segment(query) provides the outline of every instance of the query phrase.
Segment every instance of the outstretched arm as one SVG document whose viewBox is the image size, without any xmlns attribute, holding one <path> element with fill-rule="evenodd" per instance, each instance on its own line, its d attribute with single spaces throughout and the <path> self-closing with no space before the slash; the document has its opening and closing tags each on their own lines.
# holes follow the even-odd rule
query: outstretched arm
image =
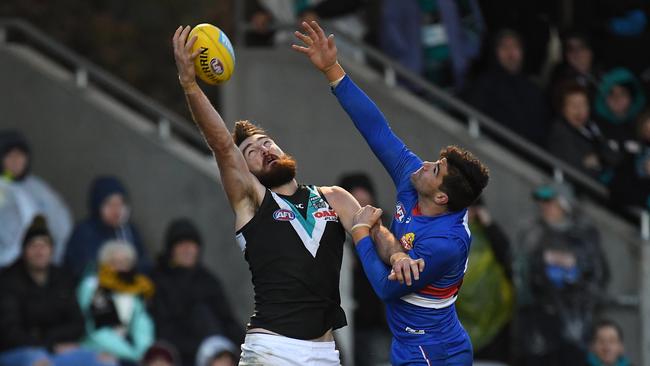
<svg viewBox="0 0 650 366">
<path fill-rule="evenodd" d="M 333 91 L 337 98 L 373 151 L 398 186 L 409 178 L 409 173 L 420 167 L 422 163 L 391 130 L 386 119 L 373 101 L 346 76 L 345 72 L 337 60 L 337 51 L 333 35 L 326 37 L 323 31 L 315 21 L 310 24 L 303 22 L 306 34 L 295 32 L 296 37 L 302 41 L 305 46 L 293 45 L 293 49 L 308 56 L 313 65 L 324 74 L 333 87 Z"/>
<path fill-rule="evenodd" d="M 185 92 L 187 102 L 193 118 L 215 156 L 220 172 L 223 185 L 229 201 L 236 215 L 236 227 L 239 228 L 251 219 L 264 194 L 264 188 L 250 172 L 242 154 L 235 144 L 229 131 L 220 115 L 215 109 L 196 82 L 194 60 L 198 55 L 199 51 L 191 52 L 197 37 L 187 40 L 191 27 L 178 27 L 173 37 L 174 54 L 179 76 L 179 81 Z"/>
</svg>

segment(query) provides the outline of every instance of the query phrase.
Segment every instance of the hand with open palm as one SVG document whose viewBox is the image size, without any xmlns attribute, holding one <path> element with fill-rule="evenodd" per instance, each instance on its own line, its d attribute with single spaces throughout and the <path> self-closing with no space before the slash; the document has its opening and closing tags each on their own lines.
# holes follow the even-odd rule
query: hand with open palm
<svg viewBox="0 0 650 366">
<path fill-rule="evenodd" d="M 294 33 L 296 37 L 302 41 L 305 46 L 296 45 L 292 45 L 293 49 L 308 56 L 313 65 L 322 72 L 326 73 L 331 69 L 337 65 L 337 49 L 335 43 L 333 34 L 326 36 L 323 30 L 315 20 L 310 23 L 303 22 L 302 25 L 306 33 L 302 33 L 298 31 Z"/>
</svg>

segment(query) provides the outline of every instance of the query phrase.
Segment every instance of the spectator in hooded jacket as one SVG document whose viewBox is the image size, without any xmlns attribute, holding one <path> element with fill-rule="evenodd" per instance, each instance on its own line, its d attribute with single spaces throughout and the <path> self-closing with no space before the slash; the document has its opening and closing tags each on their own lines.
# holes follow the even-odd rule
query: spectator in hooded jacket
<svg viewBox="0 0 650 366">
<path fill-rule="evenodd" d="M 549 112 L 544 96 L 540 88 L 533 84 L 522 71 L 524 56 L 522 41 L 518 34 L 510 30 L 503 30 L 496 35 L 494 45 L 494 62 L 490 69 L 480 76 L 468 92 L 467 96 L 468 102 L 500 124 L 529 141 L 541 146 L 545 145 L 547 136 Z"/>
<path fill-rule="evenodd" d="M 629 70 L 622 68 L 616 68 L 603 75 L 594 104 L 595 116 L 603 133 L 613 144 L 620 151 L 624 150 L 626 144 L 635 140 L 635 122 L 639 114 L 645 107 L 646 98 L 641 85 L 634 75 Z"/>
<path fill-rule="evenodd" d="M 122 364 L 131 366 L 134 362 L 139 362 L 154 341 L 155 330 L 153 322 L 146 309 L 145 302 L 150 300 L 154 292 L 154 286 L 150 279 L 136 271 L 135 266 L 137 259 L 137 253 L 131 244 L 118 240 L 105 242 L 98 254 L 98 270 L 86 276 L 81 282 L 77 290 L 77 298 L 85 319 L 86 329 L 85 346 L 96 351 L 108 353 L 119 359 Z"/>
<path fill-rule="evenodd" d="M 150 268 L 150 263 L 139 233 L 135 226 L 130 221 L 130 209 L 127 192 L 124 186 L 117 178 L 110 176 L 103 176 L 95 179 L 91 186 L 89 197 L 90 216 L 76 225 L 67 247 L 65 257 L 65 266 L 77 276 L 82 276 L 84 272 L 94 270 L 96 258 L 102 244 L 109 240 L 118 239 L 130 243 L 135 249 L 137 253 L 137 261 L 136 268 L 140 271 L 146 273 Z"/>
<path fill-rule="evenodd" d="M 219 280 L 199 263 L 199 254 L 203 243 L 200 233 L 189 219 L 177 219 L 168 226 L 165 238 L 165 247 L 153 275 L 153 279 L 156 286 L 156 292 L 151 305 L 151 312 L 157 326 L 157 337 L 171 343 L 178 349 L 183 366 L 194 366 L 195 356 L 201 342 L 209 336 L 220 335 L 234 344 L 241 344 L 244 336 L 244 328 L 235 318 L 228 303 L 228 299 Z"/>
<path fill-rule="evenodd" d="M 25 197 L 21 202 L 22 210 L 41 214 L 45 216 L 49 224 L 54 246 L 53 261 L 57 265 L 62 262 L 65 246 L 72 230 L 72 217 L 69 209 L 59 194 L 55 191 L 42 179 L 31 172 L 31 162 L 32 156 L 30 147 L 23 135 L 16 131 L 10 130 L 0 132 L 0 175 L 8 182 L 18 190 L 23 192 Z"/>
<path fill-rule="evenodd" d="M 597 179 L 605 180 L 619 159 L 619 154 L 610 148 L 605 137 L 596 123 L 591 120 L 589 97 L 587 89 L 576 83 L 570 81 L 563 84 L 558 91 L 556 104 L 558 111 L 559 119 L 553 124 L 549 138 L 549 148 L 550 152 L 577 169 Z"/>
<path fill-rule="evenodd" d="M 0 356 L 0 366 L 60 365 L 65 366 L 106 366 L 115 364 L 114 359 L 79 347 L 84 331 L 83 318 L 75 297 L 75 283 L 73 277 L 63 270 L 52 264 L 53 239 L 42 216 L 37 216 L 24 236 L 22 254 L 0 277 Z"/>
</svg>

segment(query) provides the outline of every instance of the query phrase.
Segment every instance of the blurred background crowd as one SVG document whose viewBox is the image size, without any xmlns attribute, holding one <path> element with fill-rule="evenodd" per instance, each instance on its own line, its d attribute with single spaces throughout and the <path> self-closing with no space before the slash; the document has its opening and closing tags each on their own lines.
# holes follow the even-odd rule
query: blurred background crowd
<svg viewBox="0 0 650 366">
<path fill-rule="evenodd" d="M 0 3 L 0 15 L 25 18 L 58 40 L 184 116 L 188 116 L 181 90 L 175 83 L 170 50 L 171 31 L 179 24 L 195 24 L 197 19 L 212 22 L 250 47 L 274 47 L 291 41 L 291 32 L 301 20 L 324 20 L 349 36 L 375 47 L 414 73 L 470 104 L 521 137 L 547 151 L 609 188 L 611 209 L 650 209 L 650 48 L 650 0 L 568 0 L 546 1 L 484 0 L 245 0 L 246 29 L 237 29 L 234 1 L 194 1 L 191 7 L 181 1 L 61 1 L 25 0 Z M 0 366 L 90 365 L 211 366 L 235 364 L 245 329 L 235 318 L 221 281 L 201 264 L 202 234 L 191 219 L 181 217 L 160 227 L 165 242 L 157 244 L 144 243 L 130 215 L 131 203 L 126 183 L 114 176 L 98 176 L 87 189 L 88 212 L 72 214 L 63 198 L 31 168 L 32 147 L 19 130 L 1 130 L 0 141 L 0 330 Z M 469 265 L 456 309 L 472 339 L 476 359 L 514 365 L 629 365 L 623 346 L 623 333 L 616 321 L 601 316 L 611 270 L 597 228 L 583 213 L 573 186 L 551 182 L 540 186 L 521 200 L 535 200 L 537 211 L 524 213 L 514 236 L 507 235 L 481 200 L 470 209 L 470 225 L 473 236 Z M 382 307 L 357 263 L 353 275 L 355 361 L 344 359 L 344 364 L 387 365 L 390 340 Z M 341 177 L 339 183 L 363 204 L 378 204 L 374 184 L 366 174 L 356 171 Z M 342 55 L 363 62 L 365 56 L 343 38 L 338 44 Z M 400 85 L 427 100 L 423 90 L 403 79 Z M 152 68 L 151 60 L 168 60 Z M 218 88 L 208 91 L 218 101 Z M 149 252 L 152 247 L 162 248 L 158 254 Z"/>
</svg>

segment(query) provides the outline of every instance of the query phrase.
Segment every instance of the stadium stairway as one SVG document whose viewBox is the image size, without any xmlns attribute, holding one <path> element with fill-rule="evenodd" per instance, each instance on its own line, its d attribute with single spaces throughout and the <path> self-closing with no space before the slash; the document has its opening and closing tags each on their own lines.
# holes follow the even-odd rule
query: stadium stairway
<svg viewBox="0 0 650 366">
<path fill-rule="evenodd" d="M 33 48 L 21 44 L 0 42 L 0 78 L 5 92 L 0 99 L 0 129 L 16 128 L 25 133 L 34 149 L 33 169 L 61 192 L 79 220 L 86 215 L 88 184 L 97 174 L 115 174 L 127 183 L 134 209 L 133 215 L 152 254 L 161 248 L 164 228 L 169 221 L 178 216 L 192 216 L 204 233 L 203 262 L 223 279 L 234 309 L 243 322 L 250 315 L 252 308 L 252 291 L 248 269 L 234 240 L 232 214 L 219 183 L 215 165 L 210 157 L 171 135 L 160 135 L 154 122 L 92 85 L 78 87 L 78 75 Z M 298 159 L 298 179 L 303 183 L 334 184 L 342 173 L 352 171 L 365 171 L 375 180 L 381 206 L 392 213 L 394 192 L 390 179 L 371 153 L 330 92 L 326 80 L 301 57 L 287 48 L 273 49 L 238 49 L 235 76 L 224 88 L 222 103 L 226 122 L 249 118 L 266 128 L 284 150 Z M 536 185 L 551 180 L 546 174 L 486 138 L 473 138 L 465 127 L 440 110 L 399 88 L 387 88 L 379 76 L 365 66 L 343 59 L 342 64 L 357 83 L 372 97 L 388 118 L 394 131 L 423 159 L 435 159 L 440 148 L 450 144 L 457 144 L 470 148 L 488 164 L 491 170 L 491 182 L 483 197 L 497 220 L 513 239 L 520 220 L 536 209 L 529 195 Z M 608 292 L 611 303 L 606 310 L 607 315 L 621 323 L 626 334 L 626 348 L 635 364 L 640 364 L 640 319 L 638 307 L 639 270 L 639 230 L 609 212 L 596 202 L 584 200 L 585 211 L 601 230 L 603 245 L 608 257 L 612 274 Z"/>
</svg>

